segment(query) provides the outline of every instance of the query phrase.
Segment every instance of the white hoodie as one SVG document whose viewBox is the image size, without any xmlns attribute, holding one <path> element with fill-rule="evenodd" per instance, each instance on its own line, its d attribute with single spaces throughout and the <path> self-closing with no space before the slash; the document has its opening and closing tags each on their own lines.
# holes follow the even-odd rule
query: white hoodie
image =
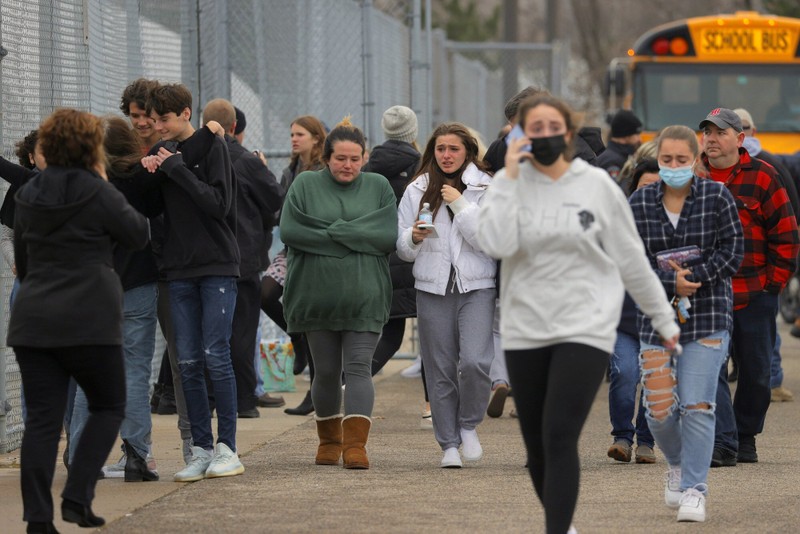
<svg viewBox="0 0 800 534">
<path fill-rule="evenodd" d="M 517 181 L 505 177 L 505 168 L 496 175 L 481 208 L 478 241 L 487 253 L 502 260 L 501 277 L 501 338 L 504 349 L 522 350 L 570 342 L 584 344 L 612 353 L 626 288 L 662 337 L 669 339 L 679 332 L 673 309 L 659 280 L 651 268 L 636 228 L 630 208 L 621 190 L 603 170 L 593 167 L 579 159 L 574 159 L 565 174 L 556 181 L 539 172 L 528 162 L 522 163 Z"/>
<path fill-rule="evenodd" d="M 421 175 L 406 188 L 398 209 L 398 229 L 397 254 L 402 259 L 414 263 L 415 289 L 442 296 L 452 289 L 447 287 L 452 265 L 455 269 L 459 293 L 463 293 L 475 290 L 495 287 L 496 262 L 480 249 L 476 236 L 480 202 L 493 178 L 478 169 L 474 164 L 469 164 L 462 174 L 462 181 L 467 186 L 461 197 L 449 205 L 454 214 L 452 222 L 444 202 L 433 220 L 439 238 L 428 237 L 418 244 L 414 244 L 411 237 L 413 224 L 418 220 L 420 200 L 428 185 L 428 174 Z"/>
</svg>

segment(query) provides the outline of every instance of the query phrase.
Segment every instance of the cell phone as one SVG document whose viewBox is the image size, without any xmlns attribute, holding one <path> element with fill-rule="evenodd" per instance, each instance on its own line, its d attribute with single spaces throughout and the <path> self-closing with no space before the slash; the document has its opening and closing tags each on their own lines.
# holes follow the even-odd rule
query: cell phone
<svg viewBox="0 0 800 534">
<path fill-rule="evenodd" d="M 507 146 L 513 141 L 522 138 L 528 138 L 525 134 L 519 124 L 515 124 L 511 131 L 507 135 L 505 139 L 506 145 Z M 531 152 L 531 144 L 528 144 L 524 146 L 522 148 L 523 151 Z"/>
</svg>

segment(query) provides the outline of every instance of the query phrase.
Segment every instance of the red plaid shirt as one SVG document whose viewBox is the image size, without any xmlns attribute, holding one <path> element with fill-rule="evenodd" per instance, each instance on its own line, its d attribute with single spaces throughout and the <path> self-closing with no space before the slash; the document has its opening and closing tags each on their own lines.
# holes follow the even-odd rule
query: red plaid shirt
<svg viewBox="0 0 800 534">
<path fill-rule="evenodd" d="M 796 220 L 786 191 L 780 184 L 772 167 L 757 159 L 752 158 L 745 149 L 739 148 L 740 158 L 724 183 L 734 197 L 744 232 L 744 259 L 738 271 L 732 278 L 734 294 L 734 309 L 741 309 L 747 306 L 752 295 L 765 291 L 776 294 L 787 284 L 797 265 L 796 259 L 800 250 Z M 711 169 L 707 156 L 703 153 L 702 160 L 707 167 Z"/>
</svg>

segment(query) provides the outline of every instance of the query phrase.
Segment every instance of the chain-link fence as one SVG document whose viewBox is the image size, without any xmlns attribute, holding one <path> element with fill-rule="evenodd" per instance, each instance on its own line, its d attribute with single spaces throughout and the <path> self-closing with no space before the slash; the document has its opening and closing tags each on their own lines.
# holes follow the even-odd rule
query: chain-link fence
<svg viewBox="0 0 800 534">
<path fill-rule="evenodd" d="M 193 93 L 195 122 L 204 104 L 215 97 L 229 98 L 247 117 L 245 145 L 268 153 L 272 170 L 278 175 L 287 162 L 290 121 L 302 114 L 316 115 L 331 127 L 348 114 L 365 131 L 371 145 L 384 141 L 379 122 L 384 109 L 400 103 L 414 108 L 420 119 L 420 145 L 438 122 L 460 120 L 491 140 L 503 123 L 502 109 L 508 96 L 534 79 L 553 86 L 552 50 L 490 50 L 487 44 L 480 50 L 449 42 L 441 31 L 430 31 L 430 23 L 423 20 L 423 6 L 430 12 L 430 0 L 137 0 L 0 0 L 0 142 L 3 156 L 14 162 L 14 145 L 57 107 L 77 107 L 98 114 L 119 113 L 119 98 L 127 83 L 139 77 L 184 83 Z M 0 346 L 0 453 L 19 447 L 23 428 L 20 405 L 20 376 L 12 351 Z M 4 261 L 0 273 L 0 345 L 5 343 L 9 297 L 14 277 Z M 516 88 L 507 84 L 510 52 L 519 66 Z"/>
</svg>

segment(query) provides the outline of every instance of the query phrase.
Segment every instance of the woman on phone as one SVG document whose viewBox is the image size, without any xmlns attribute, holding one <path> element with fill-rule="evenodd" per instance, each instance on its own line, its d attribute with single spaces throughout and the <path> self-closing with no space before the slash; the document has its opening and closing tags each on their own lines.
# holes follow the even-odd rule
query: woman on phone
<svg viewBox="0 0 800 534">
<path fill-rule="evenodd" d="M 491 256 L 503 260 L 501 271 L 501 333 L 512 390 L 528 455 L 528 467 L 537 494 L 545 509 L 547 533 L 576 532 L 570 525 L 577 501 L 580 471 L 577 446 L 580 433 L 606 371 L 616 335 L 616 318 L 620 316 L 625 288 L 642 309 L 654 319 L 653 323 L 670 348 L 674 347 L 679 331 L 664 291 L 647 260 L 624 194 L 605 172 L 577 159 L 569 160 L 568 149 L 577 132 L 569 107 L 556 97 L 542 96 L 525 101 L 520 107 L 519 122 L 525 136 L 509 143 L 504 169 L 497 174 L 482 206 L 478 241 Z"/>
</svg>

